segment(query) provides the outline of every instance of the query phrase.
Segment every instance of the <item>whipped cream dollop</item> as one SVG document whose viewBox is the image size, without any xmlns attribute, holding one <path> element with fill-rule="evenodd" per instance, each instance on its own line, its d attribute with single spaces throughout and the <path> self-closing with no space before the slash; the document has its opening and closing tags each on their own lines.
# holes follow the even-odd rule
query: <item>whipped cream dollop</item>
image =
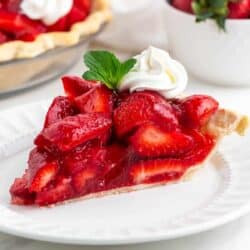
<svg viewBox="0 0 250 250">
<path fill-rule="evenodd" d="M 69 13 L 73 5 L 73 0 L 22 0 L 21 5 L 21 7 L 22 13 L 29 17 L 30 19 L 37 20 L 41 20 L 44 24 L 48 25 L 52 25 L 55 23 L 62 17 Z"/>
<path fill-rule="evenodd" d="M 188 80 L 187 72 L 182 64 L 175 60 L 171 58 L 169 54 L 165 51 L 151 46 L 140 54 L 134 57 L 137 61 L 134 67 L 121 81 L 119 87 L 120 90 L 128 90 L 131 92 L 136 91 L 149 90 L 153 90 L 158 92 L 162 95 L 167 98 L 171 98 L 175 97 L 179 95 L 185 90 Z"/>
</svg>

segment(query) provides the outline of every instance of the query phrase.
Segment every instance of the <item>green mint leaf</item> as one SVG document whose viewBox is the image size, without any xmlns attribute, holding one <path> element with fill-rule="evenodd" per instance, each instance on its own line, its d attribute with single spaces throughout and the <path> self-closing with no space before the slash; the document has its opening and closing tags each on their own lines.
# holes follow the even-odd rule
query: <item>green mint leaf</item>
<svg viewBox="0 0 250 250">
<path fill-rule="evenodd" d="M 125 63 L 120 62 L 118 58 L 112 53 L 108 51 L 89 51 L 84 55 L 84 59 L 85 65 L 90 69 L 83 74 L 83 78 L 87 80 L 93 80 L 100 81 L 108 87 L 112 89 L 117 89 L 120 81 L 134 66 L 137 60 L 133 59 L 130 59 L 124 62 Z"/>
<path fill-rule="evenodd" d="M 93 71 L 87 71 L 83 74 L 83 78 L 87 80 L 91 80 L 96 81 L 98 78 L 98 81 L 100 81 L 104 83 L 105 82 L 105 78 L 103 77 L 99 74 Z M 107 87 L 111 88 L 112 90 L 113 86 L 106 83 Z"/>
<path fill-rule="evenodd" d="M 124 76 L 133 68 L 136 63 L 136 59 L 132 58 L 130 59 L 129 59 L 120 65 L 120 78 L 118 82 L 120 82 L 120 81 L 122 78 Z"/>
</svg>

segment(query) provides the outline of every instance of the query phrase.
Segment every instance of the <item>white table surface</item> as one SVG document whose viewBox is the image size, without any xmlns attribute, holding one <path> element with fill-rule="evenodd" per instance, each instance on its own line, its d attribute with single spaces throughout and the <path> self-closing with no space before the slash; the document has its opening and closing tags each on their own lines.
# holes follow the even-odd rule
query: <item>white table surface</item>
<svg viewBox="0 0 250 250">
<path fill-rule="evenodd" d="M 158 250 L 237 250 L 246 250 L 250 249 L 250 214 L 234 222 L 208 232 L 203 233 L 196 235 L 174 240 L 164 241 L 156 243 L 116 247 L 93 247 L 71 246 L 47 243 L 29 240 L 3 234 L 0 233 L 0 250 L 37 250 L 44 249 L 48 250 L 65 249 L 75 250 L 80 249 L 104 249 L 141 250 L 147 250 L 151 249 Z M 222 105 L 242 112 L 250 115 L 250 88 L 229 88 L 206 84 L 201 84 L 196 80 L 190 78 L 188 90 L 189 93 L 197 93 L 210 94 L 217 98 Z M 0 98 L 0 111 L 12 107 L 26 103 L 38 101 L 43 99 L 47 99 L 64 93 L 63 92 L 59 79 L 57 79 L 45 84 L 42 86 L 17 94 L 8 97 L 3 99 Z M 67 73 L 82 74 L 84 69 L 82 60 L 78 60 L 80 61 Z M 129 55 L 120 54 L 121 57 L 126 57 Z"/>
</svg>

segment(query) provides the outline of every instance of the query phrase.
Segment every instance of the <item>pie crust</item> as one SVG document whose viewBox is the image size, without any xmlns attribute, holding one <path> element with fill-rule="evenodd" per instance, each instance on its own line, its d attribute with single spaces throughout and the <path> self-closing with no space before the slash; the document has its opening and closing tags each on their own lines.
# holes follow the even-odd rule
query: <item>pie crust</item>
<svg viewBox="0 0 250 250">
<path fill-rule="evenodd" d="M 9 61 L 9 60 L 25 58 L 32 58 L 37 56 L 49 50 L 53 49 L 57 47 L 63 47 L 70 46 L 74 45 L 78 43 L 82 37 L 85 37 L 95 33 L 106 23 L 111 20 L 111 12 L 108 0 L 93 0 L 92 10 L 90 14 L 84 21 L 76 23 L 71 27 L 70 31 L 64 32 L 54 32 L 44 33 L 38 36 L 35 41 L 31 42 L 26 42 L 18 40 L 5 43 L 0 46 L 0 62 Z"/>
</svg>

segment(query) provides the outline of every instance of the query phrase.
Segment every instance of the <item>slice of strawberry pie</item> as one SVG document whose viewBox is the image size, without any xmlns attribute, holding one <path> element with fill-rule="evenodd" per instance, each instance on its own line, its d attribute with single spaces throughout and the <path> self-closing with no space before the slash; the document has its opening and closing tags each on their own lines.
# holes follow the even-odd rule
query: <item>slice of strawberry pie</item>
<svg viewBox="0 0 250 250">
<path fill-rule="evenodd" d="M 233 132 L 243 135 L 248 125 L 248 117 L 220 108 L 216 100 L 209 96 L 197 95 L 179 98 L 186 85 L 187 79 L 186 72 L 182 65 L 170 58 L 167 53 L 155 48 L 150 48 L 134 58 L 122 63 L 112 54 L 106 51 L 96 51 L 88 52 L 85 56 L 85 62 L 89 69 L 82 78 L 78 77 L 66 76 L 62 78 L 66 96 L 56 97 L 49 108 L 45 120 L 43 129 L 34 140 L 34 147 L 29 154 L 28 167 L 21 178 L 16 178 L 10 189 L 12 204 L 27 205 L 33 204 L 41 206 L 50 205 L 78 198 L 89 198 L 111 194 L 136 190 L 181 181 L 194 170 L 202 166 L 213 152 L 222 137 Z"/>
</svg>

